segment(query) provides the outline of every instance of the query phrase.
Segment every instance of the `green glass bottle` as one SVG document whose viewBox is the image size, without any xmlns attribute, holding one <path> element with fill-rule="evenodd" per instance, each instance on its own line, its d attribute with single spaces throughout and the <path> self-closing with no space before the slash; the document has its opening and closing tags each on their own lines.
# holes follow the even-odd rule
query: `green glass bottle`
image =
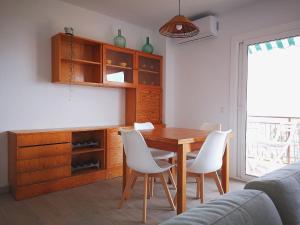
<svg viewBox="0 0 300 225">
<path fill-rule="evenodd" d="M 154 49 L 152 45 L 150 43 L 149 37 L 146 38 L 146 43 L 145 44 L 142 48 L 142 51 L 147 53 L 151 53 L 152 54 Z"/>
<path fill-rule="evenodd" d="M 122 36 L 121 31 L 121 29 L 118 29 L 118 34 L 114 39 L 114 45 L 120 47 L 126 47 L 126 40 L 124 36 Z"/>
</svg>

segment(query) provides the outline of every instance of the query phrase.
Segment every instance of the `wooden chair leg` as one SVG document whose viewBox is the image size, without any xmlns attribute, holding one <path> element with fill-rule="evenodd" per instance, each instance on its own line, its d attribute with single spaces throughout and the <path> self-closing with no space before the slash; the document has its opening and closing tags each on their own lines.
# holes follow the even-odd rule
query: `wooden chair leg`
<svg viewBox="0 0 300 225">
<path fill-rule="evenodd" d="M 130 199 L 132 195 L 132 191 L 135 185 L 136 181 L 138 177 L 137 174 L 133 173 L 132 176 L 133 176 L 131 185 L 130 190 L 129 189 L 125 197 L 125 200 L 129 200 Z"/>
<path fill-rule="evenodd" d="M 165 193 L 170 204 L 172 209 L 175 210 L 176 210 L 176 207 L 175 206 L 171 195 L 166 181 L 162 173 L 160 174 L 159 175 L 160 179 L 162 183 Z"/>
<path fill-rule="evenodd" d="M 152 191 L 153 183 L 153 177 L 148 176 L 148 189 L 147 198 L 149 199 L 154 195 L 150 192 Z"/>
<path fill-rule="evenodd" d="M 194 178 L 196 179 L 196 199 L 200 199 L 200 188 L 201 182 L 199 177 Z"/>
<path fill-rule="evenodd" d="M 139 176 L 135 176 L 131 186 L 131 189 L 133 189 L 138 177 Z"/>
<path fill-rule="evenodd" d="M 217 170 L 214 174 L 213 172 L 213 177 L 218 189 L 219 192 L 222 196 L 224 193 L 223 188 L 221 182 L 217 173 Z"/>
<path fill-rule="evenodd" d="M 176 160 L 174 156 L 173 158 L 169 158 L 168 161 L 170 164 L 175 164 L 176 162 Z M 174 177 L 176 171 L 176 167 L 172 167 L 171 169 L 170 167 L 170 172 L 172 173 L 172 177 Z M 168 179 L 168 184 L 172 184 L 171 177 L 170 175 Z M 175 185 L 174 187 L 176 188 Z"/>
<path fill-rule="evenodd" d="M 155 179 L 153 176 L 151 179 L 151 185 L 150 196 L 153 197 L 154 195 L 154 189 L 155 181 L 154 183 Z"/>
<path fill-rule="evenodd" d="M 123 203 L 124 201 L 128 196 L 130 192 L 131 186 L 133 182 L 134 178 L 136 175 L 133 173 L 132 173 L 127 181 L 125 188 L 122 195 L 121 200 L 119 204 L 118 208 L 122 208 Z"/>
<path fill-rule="evenodd" d="M 175 189 L 176 190 L 177 190 L 177 186 L 174 179 L 173 175 L 171 171 L 171 169 L 167 171 L 168 173 L 169 181 L 170 179 L 171 183 Z"/>
<path fill-rule="evenodd" d="M 177 191 L 175 195 L 173 202 L 174 200 L 174 204 L 176 208 L 177 206 Z"/>
<path fill-rule="evenodd" d="M 146 173 L 144 176 L 144 193 L 143 208 L 143 223 L 146 223 L 147 211 L 147 201 L 148 189 L 148 185 L 149 179 L 148 181 L 148 176 Z"/>
<path fill-rule="evenodd" d="M 200 199 L 201 203 L 204 203 L 204 174 L 200 174 Z"/>
</svg>

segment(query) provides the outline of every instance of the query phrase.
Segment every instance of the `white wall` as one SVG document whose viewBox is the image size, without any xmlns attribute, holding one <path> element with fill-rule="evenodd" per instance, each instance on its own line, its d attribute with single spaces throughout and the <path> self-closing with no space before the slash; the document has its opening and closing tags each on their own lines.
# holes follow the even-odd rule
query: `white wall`
<svg viewBox="0 0 300 225">
<path fill-rule="evenodd" d="M 0 7 L 0 187 L 7 186 L 7 138 L 5 132 L 9 130 L 85 126 L 108 125 L 120 124 L 124 123 L 124 90 L 119 89 L 61 85 L 51 83 L 51 36 L 59 32 L 63 32 L 64 26 L 73 26 L 76 35 L 111 43 L 117 28 L 121 28 L 127 40 L 127 46 L 136 49 L 140 49 L 144 43 L 146 36 L 150 36 L 150 41 L 154 44 L 156 54 L 165 54 L 165 41 L 152 31 L 139 27 L 102 15 L 62 2 L 55 0 L 28 0 L 24 1 L 12 0 L 0 0 Z"/>
<path fill-rule="evenodd" d="M 253 32 L 261 29 L 288 23 L 300 19 L 300 1 L 296 0 L 289 0 L 281 1 L 274 0 L 272 1 L 262 1 L 239 9 L 219 15 L 220 23 L 220 33 L 217 39 L 212 39 L 204 40 L 181 46 L 171 45 L 172 51 L 174 55 L 173 62 L 168 63 L 174 67 L 170 70 L 174 75 L 175 89 L 174 118 L 174 126 L 197 128 L 203 121 L 214 121 L 221 122 L 224 128 L 229 128 L 230 90 L 231 41 L 234 37 L 244 33 Z M 236 157 L 236 148 L 231 153 L 231 175 L 236 176 L 236 165 L 238 160 Z"/>
</svg>

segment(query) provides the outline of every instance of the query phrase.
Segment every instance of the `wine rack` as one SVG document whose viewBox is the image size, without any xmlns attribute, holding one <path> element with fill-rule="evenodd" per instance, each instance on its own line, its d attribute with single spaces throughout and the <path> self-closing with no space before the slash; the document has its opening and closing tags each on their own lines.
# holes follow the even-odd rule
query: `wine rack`
<svg viewBox="0 0 300 225">
<path fill-rule="evenodd" d="M 94 130 L 92 131 L 81 131 L 72 133 L 72 161 L 71 165 L 72 175 L 78 174 L 82 172 L 94 170 L 98 170 L 105 169 L 105 153 L 104 149 L 105 137 L 105 130 Z"/>
</svg>

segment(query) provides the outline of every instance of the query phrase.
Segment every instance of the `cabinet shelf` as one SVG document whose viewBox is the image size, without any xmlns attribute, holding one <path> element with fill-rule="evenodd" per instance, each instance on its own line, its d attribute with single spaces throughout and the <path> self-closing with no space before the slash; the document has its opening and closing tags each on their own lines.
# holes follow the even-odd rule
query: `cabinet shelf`
<svg viewBox="0 0 300 225">
<path fill-rule="evenodd" d="M 148 73 L 155 74 L 159 75 L 159 72 L 150 70 L 143 69 L 139 69 L 139 72 L 144 72 Z"/>
<path fill-rule="evenodd" d="M 95 148 L 89 147 L 91 148 L 85 147 L 87 148 L 74 148 L 72 151 L 72 155 L 83 154 L 84 154 L 92 152 L 97 152 L 104 151 L 104 148 Z"/>
<path fill-rule="evenodd" d="M 121 69 L 132 70 L 132 68 L 131 67 L 127 67 L 116 65 L 110 64 L 106 64 L 107 67 L 116 68 Z"/>
<path fill-rule="evenodd" d="M 85 60 L 79 59 L 74 59 L 62 58 L 63 61 L 78 63 L 93 65 L 101 65 L 101 64 L 100 62 L 92 61 Z"/>
</svg>

